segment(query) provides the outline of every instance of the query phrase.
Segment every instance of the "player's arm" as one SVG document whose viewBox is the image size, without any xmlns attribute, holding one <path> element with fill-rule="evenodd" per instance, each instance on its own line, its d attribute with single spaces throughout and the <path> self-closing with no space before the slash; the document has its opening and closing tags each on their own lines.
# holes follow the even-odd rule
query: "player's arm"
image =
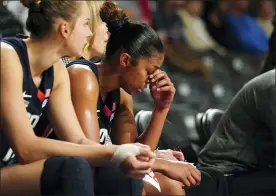
<svg viewBox="0 0 276 196">
<path fill-rule="evenodd" d="M 201 179 L 200 171 L 192 164 L 187 162 L 177 161 L 173 161 L 162 159 L 156 158 L 152 168 L 154 170 L 153 171 L 161 173 L 171 179 L 176 180 L 183 183 L 185 187 L 189 187 L 192 185 L 194 186 L 200 183 Z"/>
<path fill-rule="evenodd" d="M 113 143 L 117 144 L 134 143 L 138 138 L 138 134 L 134 117 L 133 108 L 132 96 L 127 93 L 122 89 L 120 89 L 120 105 L 118 110 L 116 111 L 113 123 L 111 134 L 111 136 Z"/>
<path fill-rule="evenodd" d="M 97 113 L 97 103 L 99 95 L 99 87 L 97 79 L 95 75 L 88 66 L 82 65 L 72 65 L 67 69 L 69 74 L 71 89 L 71 94 L 73 105 L 77 115 L 78 119 L 86 137 L 93 141 L 98 143 L 100 142 L 98 118 Z"/>
<path fill-rule="evenodd" d="M 94 166 L 106 164 L 110 159 L 116 150 L 116 146 L 87 145 L 82 145 L 59 141 L 38 137 L 35 135 L 30 123 L 25 107 L 22 95 L 23 78 L 22 67 L 16 52 L 10 45 L 1 42 L 1 97 L 0 101 L 1 105 L 1 125 L 10 144 L 13 149 L 19 157 L 22 163 L 28 163 L 54 156 L 80 156 L 85 158 Z M 52 105 L 52 107 L 56 107 L 55 111 L 66 109 L 61 115 L 68 112 L 69 113 L 65 116 L 70 118 L 63 118 L 57 117 L 57 120 L 68 123 L 69 126 L 76 132 L 74 136 L 78 137 L 77 140 L 84 138 L 84 136 L 79 125 L 74 112 L 72 112 L 74 106 L 70 106 L 70 101 L 66 100 L 62 100 L 62 103 L 53 101 L 59 105 Z M 53 93 L 54 97 L 61 93 L 57 92 L 57 94 Z M 58 116 L 57 112 L 54 116 Z"/>
<path fill-rule="evenodd" d="M 122 89 L 120 89 L 120 106 L 118 110 L 115 115 L 114 122 L 112 129 L 112 140 L 117 144 L 130 143 L 137 142 L 145 144 L 150 146 L 152 150 L 156 149 L 158 142 L 160 138 L 167 113 L 167 110 L 162 110 L 154 109 L 152 115 L 151 121 L 150 121 L 148 126 L 139 137 L 138 134 L 133 111 L 133 105 L 132 96 L 128 94 Z"/>
<path fill-rule="evenodd" d="M 139 139 L 139 142 L 143 143 L 143 138 L 139 138 L 137 132 L 133 111 L 132 97 L 121 89 L 121 104 L 118 111 L 115 115 L 114 124 L 113 128 L 111 132 L 113 134 L 112 137 L 113 142 L 117 144 L 130 143 L 136 142 L 134 141 Z M 172 179 L 179 181 L 183 183 L 187 186 L 194 185 L 200 181 L 200 173 L 195 167 L 188 163 L 181 161 L 171 161 L 164 159 L 157 158 L 153 164 L 152 171 L 159 172 Z M 148 127 L 145 131 L 151 132 L 151 126 L 154 125 L 155 121 L 158 120 L 158 114 L 156 119 L 152 118 L 152 125 Z M 146 138 L 151 136 L 149 133 Z M 154 134 L 155 129 L 152 133 Z"/>
</svg>

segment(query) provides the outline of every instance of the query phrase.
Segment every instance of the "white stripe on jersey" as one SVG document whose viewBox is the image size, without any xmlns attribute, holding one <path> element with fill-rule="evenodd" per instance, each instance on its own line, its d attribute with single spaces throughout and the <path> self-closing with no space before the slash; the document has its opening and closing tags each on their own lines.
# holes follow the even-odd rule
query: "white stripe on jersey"
<svg viewBox="0 0 276 196">
<path fill-rule="evenodd" d="M 3 162 L 7 162 L 12 158 L 14 157 L 14 154 L 12 149 L 10 147 L 8 151 L 7 152 L 7 153 L 2 160 Z"/>
</svg>

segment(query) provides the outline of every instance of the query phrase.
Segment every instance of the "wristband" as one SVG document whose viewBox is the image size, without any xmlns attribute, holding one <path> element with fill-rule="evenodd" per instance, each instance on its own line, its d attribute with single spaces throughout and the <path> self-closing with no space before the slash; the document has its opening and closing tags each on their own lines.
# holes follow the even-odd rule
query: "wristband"
<svg viewBox="0 0 276 196">
<path fill-rule="evenodd" d="M 110 161 L 112 163 L 114 163 L 119 166 L 128 156 L 136 156 L 140 154 L 140 147 L 137 146 L 133 144 L 122 144 L 124 145 L 120 145 L 116 150 L 113 156 Z"/>
</svg>

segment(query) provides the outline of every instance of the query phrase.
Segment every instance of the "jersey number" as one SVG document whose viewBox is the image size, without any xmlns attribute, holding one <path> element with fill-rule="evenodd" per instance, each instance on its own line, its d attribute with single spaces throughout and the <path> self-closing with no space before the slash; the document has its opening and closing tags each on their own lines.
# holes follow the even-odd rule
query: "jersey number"
<svg viewBox="0 0 276 196">
<path fill-rule="evenodd" d="M 39 120 L 41 115 L 31 115 L 29 112 L 28 115 L 32 128 L 36 128 L 35 127 L 37 124 Z M 12 157 L 13 159 L 15 155 L 12 149 L 10 148 L 4 157 L 3 160 L 5 162 L 9 161 Z"/>
<path fill-rule="evenodd" d="M 106 140 L 108 136 L 108 130 L 103 128 L 101 129 L 100 130 L 100 142 L 101 144 L 105 144 Z"/>
<path fill-rule="evenodd" d="M 29 112 L 28 115 L 32 128 L 36 128 L 35 127 L 37 124 L 39 120 L 41 115 L 31 115 Z"/>
</svg>

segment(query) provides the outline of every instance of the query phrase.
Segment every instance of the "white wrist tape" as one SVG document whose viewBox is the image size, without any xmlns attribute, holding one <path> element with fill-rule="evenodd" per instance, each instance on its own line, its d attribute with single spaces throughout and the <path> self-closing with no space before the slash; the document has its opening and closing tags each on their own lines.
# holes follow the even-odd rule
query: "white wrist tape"
<svg viewBox="0 0 276 196">
<path fill-rule="evenodd" d="M 110 161 L 112 162 L 110 163 L 116 163 L 114 164 L 119 165 L 129 156 L 136 156 L 140 154 L 140 147 L 137 146 L 132 144 L 123 144 L 118 147 Z"/>
</svg>

